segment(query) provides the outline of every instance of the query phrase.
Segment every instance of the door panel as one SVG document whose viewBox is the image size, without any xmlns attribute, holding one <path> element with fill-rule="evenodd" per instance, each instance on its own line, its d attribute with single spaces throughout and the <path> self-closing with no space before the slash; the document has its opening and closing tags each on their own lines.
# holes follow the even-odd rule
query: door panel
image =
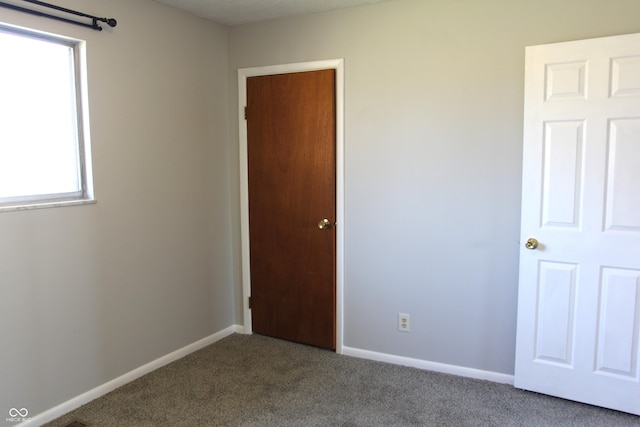
<svg viewBox="0 0 640 427">
<path fill-rule="evenodd" d="M 326 218 L 331 224 L 335 223 L 336 176 L 335 113 L 335 70 L 324 70 L 308 72 L 252 77 L 247 79 L 247 109 L 249 222 L 252 328 L 254 332 L 335 350 L 335 227 L 318 228 L 319 221 Z"/>
<path fill-rule="evenodd" d="M 582 174 L 584 135 L 584 121 L 559 121 L 545 124 L 544 166 L 543 210 L 542 225 L 575 228 L 580 226 L 580 204 L 582 197 Z"/>
<path fill-rule="evenodd" d="M 540 275 L 538 293 L 538 306 L 536 332 L 536 358 L 541 361 L 545 361 L 557 364 L 571 365 L 573 360 L 574 320 L 576 297 L 576 279 L 577 265 L 573 264 L 550 262 L 540 262 Z"/>
<path fill-rule="evenodd" d="M 640 284 L 640 270 L 625 270 L 613 268 L 604 268 L 602 272 L 602 279 L 599 317 L 597 361 L 597 372 L 606 375 L 626 377 L 632 380 L 638 380 L 638 339 L 637 335 L 640 319 L 637 303 Z"/>
<path fill-rule="evenodd" d="M 640 361 L 638 356 L 640 335 L 640 37 L 636 34 L 527 48 L 526 59 L 522 222 L 515 383 L 517 387 L 628 412 L 640 415 Z M 539 240 L 537 248 L 527 249 L 524 244 L 530 237 Z"/>
<path fill-rule="evenodd" d="M 615 119 L 610 121 L 609 132 L 607 180 L 606 227 L 610 230 L 640 232 L 640 198 L 631 198 L 626 195 L 636 193 L 640 182 L 640 118 L 632 119 Z"/>
</svg>

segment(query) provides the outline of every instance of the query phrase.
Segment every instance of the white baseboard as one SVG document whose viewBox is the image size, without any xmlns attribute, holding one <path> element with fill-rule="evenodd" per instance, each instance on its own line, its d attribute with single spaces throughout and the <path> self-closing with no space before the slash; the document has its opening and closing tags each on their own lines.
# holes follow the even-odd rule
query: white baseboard
<svg viewBox="0 0 640 427">
<path fill-rule="evenodd" d="M 86 392 L 59 405 L 46 411 L 29 418 L 28 421 L 18 424 L 18 426 L 37 426 L 52 421 L 81 406 L 155 370 L 218 341 L 234 333 L 244 333 L 244 328 L 240 325 L 233 325 L 225 329 L 186 346 L 150 362 L 104 384 Z"/>
<path fill-rule="evenodd" d="M 358 349 L 344 346 L 342 354 L 349 356 L 383 362 L 443 373 L 484 380 L 513 385 L 514 381 L 513 375 L 504 374 L 491 371 L 487 371 L 470 368 L 427 361 L 423 360 Z"/>
</svg>

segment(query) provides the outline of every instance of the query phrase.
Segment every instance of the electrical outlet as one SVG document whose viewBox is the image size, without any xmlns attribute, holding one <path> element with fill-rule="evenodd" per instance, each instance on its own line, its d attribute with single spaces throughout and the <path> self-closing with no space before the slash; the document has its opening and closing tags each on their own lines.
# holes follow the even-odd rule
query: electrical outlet
<svg viewBox="0 0 640 427">
<path fill-rule="evenodd" d="M 410 315 L 408 314 L 399 313 L 398 316 L 398 331 L 403 332 L 410 332 Z"/>
</svg>

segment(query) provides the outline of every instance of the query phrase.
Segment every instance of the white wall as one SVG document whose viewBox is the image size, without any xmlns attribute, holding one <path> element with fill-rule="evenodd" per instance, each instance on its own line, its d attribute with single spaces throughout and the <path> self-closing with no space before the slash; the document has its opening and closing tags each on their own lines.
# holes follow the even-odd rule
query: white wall
<svg viewBox="0 0 640 427">
<path fill-rule="evenodd" d="M 346 75 L 345 158 L 346 187 L 345 260 L 345 346 L 513 375 L 514 363 L 518 269 L 524 58 L 524 46 L 640 31 L 640 3 L 636 0 L 399 0 L 363 7 L 234 27 L 229 32 L 229 87 L 237 88 L 237 68 L 336 58 L 344 58 Z M 411 313 L 412 333 L 397 333 L 397 313 Z M 236 322 L 241 321 L 241 289 L 236 282 Z M 232 156 L 237 159 L 237 131 L 232 127 Z M 237 220 L 234 224 L 234 253 L 239 254 Z M 232 173 L 234 198 L 239 193 L 236 175 Z M 230 111 L 237 111 L 237 98 L 230 97 Z M 235 198 L 233 219 L 238 217 L 238 202 Z"/>
<path fill-rule="evenodd" d="M 62 0 L 55 3 L 93 14 L 118 18 L 118 27 L 100 32 L 0 9 L 0 21 L 87 40 L 90 104 L 95 190 L 98 201 L 95 205 L 0 214 L 0 419 L 3 423 L 10 407 L 27 408 L 32 416 L 234 323 L 229 216 L 229 177 L 227 139 L 227 28 L 146 0 Z"/>
</svg>

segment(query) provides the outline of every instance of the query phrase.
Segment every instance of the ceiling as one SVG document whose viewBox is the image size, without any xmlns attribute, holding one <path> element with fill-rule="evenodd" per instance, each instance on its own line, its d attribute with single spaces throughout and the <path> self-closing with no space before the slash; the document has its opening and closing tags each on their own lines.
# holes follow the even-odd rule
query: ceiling
<svg viewBox="0 0 640 427">
<path fill-rule="evenodd" d="M 155 0 L 158 2 L 193 13 L 197 15 L 225 25 L 234 25 L 267 20 L 283 17 L 350 7 L 361 5 L 381 2 L 390 0 Z"/>
</svg>

